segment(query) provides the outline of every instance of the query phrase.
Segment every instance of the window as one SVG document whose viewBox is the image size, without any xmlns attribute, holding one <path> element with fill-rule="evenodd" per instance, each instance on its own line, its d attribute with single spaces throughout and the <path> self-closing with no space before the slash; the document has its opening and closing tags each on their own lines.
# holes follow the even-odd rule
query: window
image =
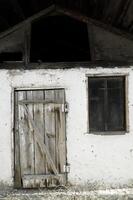
<svg viewBox="0 0 133 200">
<path fill-rule="evenodd" d="M 90 132 L 106 132 L 105 134 L 110 131 L 125 131 L 126 127 L 125 118 L 125 77 L 120 76 L 122 77 L 101 77 L 89 78 L 88 84 L 89 92 L 89 126 Z"/>
</svg>

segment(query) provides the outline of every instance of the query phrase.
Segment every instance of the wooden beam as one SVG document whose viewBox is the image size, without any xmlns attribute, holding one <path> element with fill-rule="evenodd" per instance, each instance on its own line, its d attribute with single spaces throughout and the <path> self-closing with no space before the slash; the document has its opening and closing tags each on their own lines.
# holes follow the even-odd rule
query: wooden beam
<svg viewBox="0 0 133 200">
<path fill-rule="evenodd" d="M 62 14 L 68 16 L 85 23 L 89 23 L 96 26 L 100 27 L 108 31 L 118 35 L 122 37 L 127 38 L 129 40 L 133 41 L 133 35 L 117 28 L 113 27 L 112 25 L 108 25 L 99 21 L 86 16 L 81 14 L 82 13 L 75 12 L 71 10 L 65 9 L 58 6 L 53 5 L 47 8 L 42 11 L 41 11 L 37 14 L 36 14 L 22 22 L 12 28 L 7 30 L 8 31 L 3 32 L 0 34 L 0 38 L 6 37 L 9 33 L 10 34 L 19 29 L 25 27 L 25 26 L 27 23 L 30 24 L 34 21 L 38 19 L 43 16 L 47 16 L 51 14 L 51 13 L 55 11 L 60 14 Z"/>
<path fill-rule="evenodd" d="M 45 104 L 49 104 L 58 105 L 59 106 L 63 104 L 59 104 L 59 101 L 56 101 L 58 102 L 54 101 L 42 100 L 34 101 L 36 100 L 31 101 L 27 100 L 22 100 L 17 103 L 22 104 L 36 104 L 40 103 Z"/>
<path fill-rule="evenodd" d="M 130 33 L 128 33 L 124 31 L 114 27 L 112 25 L 106 24 L 102 22 L 99 21 L 87 16 L 80 14 L 82 13 L 76 12 L 72 10 L 65 9 L 58 6 L 56 8 L 57 12 L 61 13 L 62 14 L 66 15 L 73 18 L 74 19 L 80 21 L 84 23 L 88 23 L 102 28 L 106 30 L 107 31 L 111 32 L 120 36 L 129 39 L 127 40 L 132 40 L 133 42 L 133 35 Z"/>
<path fill-rule="evenodd" d="M 34 187 L 34 188 L 41 187 L 46 187 L 45 182 L 46 181 L 50 182 L 50 181 L 54 180 L 58 180 L 61 186 L 65 177 L 65 173 L 63 174 L 64 173 L 60 174 L 58 175 L 60 176 L 57 176 L 53 174 L 49 174 L 43 175 L 44 174 L 36 175 L 23 175 L 22 178 L 23 187 L 25 188 L 29 188 Z"/>
<path fill-rule="evenodd" d="M 95 61 L 95 53 L 94 40 L 93 29 L 92 31 L 93 27 L 88 23 L 87 25 L 88 37 L 89 45 L 90 49 L 90 53 L 91 61 Z"/>
<path fill-rule="evenodd" d="M 60 179 L 60 175 L 61 176 L 65 174 L 59 174 L 59 176 L 57 176 L 53 174 L 45 174 L 47 175 L 42 174 L 38 175 L 34 174 L 36 175 L 32 175 L 26 174 L 28 175 L 23 175 L 23 177 L 22 178 L 26 180 L 39 179 L 39 180 L 42 179 L 48 179 L 49 178 L 50 179 L 55 178 L 56 179 Z"/>
<path fill-rule="evenodd" d="M 52 12 L 55 11 L 55 5 L 53 5 L 51 6 L 46 9 L 43 9 L 45 10 L 39 12 L 39 13 L 32 16 L 20 23 L 16 25 L 12 28 L 8 29 L 8 30 L 3 32 L 0 34 L 0 38 L 6 37 L 8 35 L 16 31 L 21 28 L 24 28 L 26 24 L 29 24 L 35 20 L 36 20 L 43 16 L 46 16 Z"/>
<path fill-rule="evenodd" d="M 29 23 L 27 24 L 26 24 L 24 32 L 24 42 L 23 55 L 23 59 L 26 66 L 30 61 L 30 53 L 31 39 L 31 24 Z"/>
</svg>

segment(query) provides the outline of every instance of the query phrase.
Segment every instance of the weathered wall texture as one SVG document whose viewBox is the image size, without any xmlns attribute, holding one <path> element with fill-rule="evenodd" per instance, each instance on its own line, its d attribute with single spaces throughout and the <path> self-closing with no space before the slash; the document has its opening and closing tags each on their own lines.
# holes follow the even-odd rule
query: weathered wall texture
<svg viewBox="0 0 133 200">
<path fill-rule="evenodd" d="M 91 43 L 92 59 L 95 60 L 120 61 L 133 61 L 133 40 L 127 39 L 128 38 L 121 36 L 123 35 L 118 35 L 114 33 L 112 33 L 100 27 L 93 25 L 89 25 L 89 29 L 91 36 Z"/>
<path fill-rule="evenodd" d="M 66 94 L 66 100 L 69 105 L 69 111 L 66 119 L 67 125 L 66 129 L 67 137 L 67 155 L 68 163 L 70 163 L 70 172 L 68 175 L 68 180 L 71 184 L 90 185 L 90 183 L 107 186 L 110 185 L 115 185 L 122 186 L 126 184 L 130 186 L 133 182 L 133 122 L 132 124 L 133 116 L 133 68 L 113 68 L 107 69 L 100 67 L 93 69 L 81 68 L 77 69 L 53 69 L 45 70 L 45 69 L 25 71 L 21 70 L 1 70 L 0 73 L 0 183 L 5 183 L 11 185 L 13 184 L 13 167 L 14 162 L 13 137 L 13 96 L 14 88 L 65 88 Z M 127 97 L 128 99 L 127 106 L 129 110 L 128 114 L 129 120 L 129 132 L 124 135 L 103 136 L 90 134 L 87 129 L 88 127 L 88 106 L 87 75 L 95 75 L 93 74 L 110 75 L 128 74 L 128 86 Z"/>
</svg>

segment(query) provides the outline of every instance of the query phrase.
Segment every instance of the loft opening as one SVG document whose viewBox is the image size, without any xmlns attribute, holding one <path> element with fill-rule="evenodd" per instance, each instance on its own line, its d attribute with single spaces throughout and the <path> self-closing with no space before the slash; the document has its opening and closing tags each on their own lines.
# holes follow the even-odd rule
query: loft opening
<svg viewBox="0 0 133 200">
<path fill-rule="evenodd" d="M 40 61 L 45 62 L 67 62 L 86 61 L 90 61 L 90 53 L 88 37 L 87 25 L 84 23 L 67 16 L 63 16 L 57 15 L 55 16 L 51 16 L 44 18 L 42 18 L 32 24 L 31 35 L 31 40 L 30 61 L 32 62 L 36 62 Z"/>
</svg>

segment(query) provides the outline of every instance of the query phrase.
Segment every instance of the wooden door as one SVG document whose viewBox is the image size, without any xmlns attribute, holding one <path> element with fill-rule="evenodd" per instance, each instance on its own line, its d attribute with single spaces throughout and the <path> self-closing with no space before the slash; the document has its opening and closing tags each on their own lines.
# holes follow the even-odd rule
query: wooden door
<svg viewBox="0 0 133 200">
<path fill-rule="evenodd" d="M 66 146 L 65 123 L 65 95 L 63 89 L 57 89 L 53 90 L 35 90 L 19 91 L 15 91 L 15 187 L 31 188 L 44 187 L 50 187 L 60 185 L 64 185 L 66 182 L 66 174 L 65 170 L 66 162 Z"/>
</svg>

